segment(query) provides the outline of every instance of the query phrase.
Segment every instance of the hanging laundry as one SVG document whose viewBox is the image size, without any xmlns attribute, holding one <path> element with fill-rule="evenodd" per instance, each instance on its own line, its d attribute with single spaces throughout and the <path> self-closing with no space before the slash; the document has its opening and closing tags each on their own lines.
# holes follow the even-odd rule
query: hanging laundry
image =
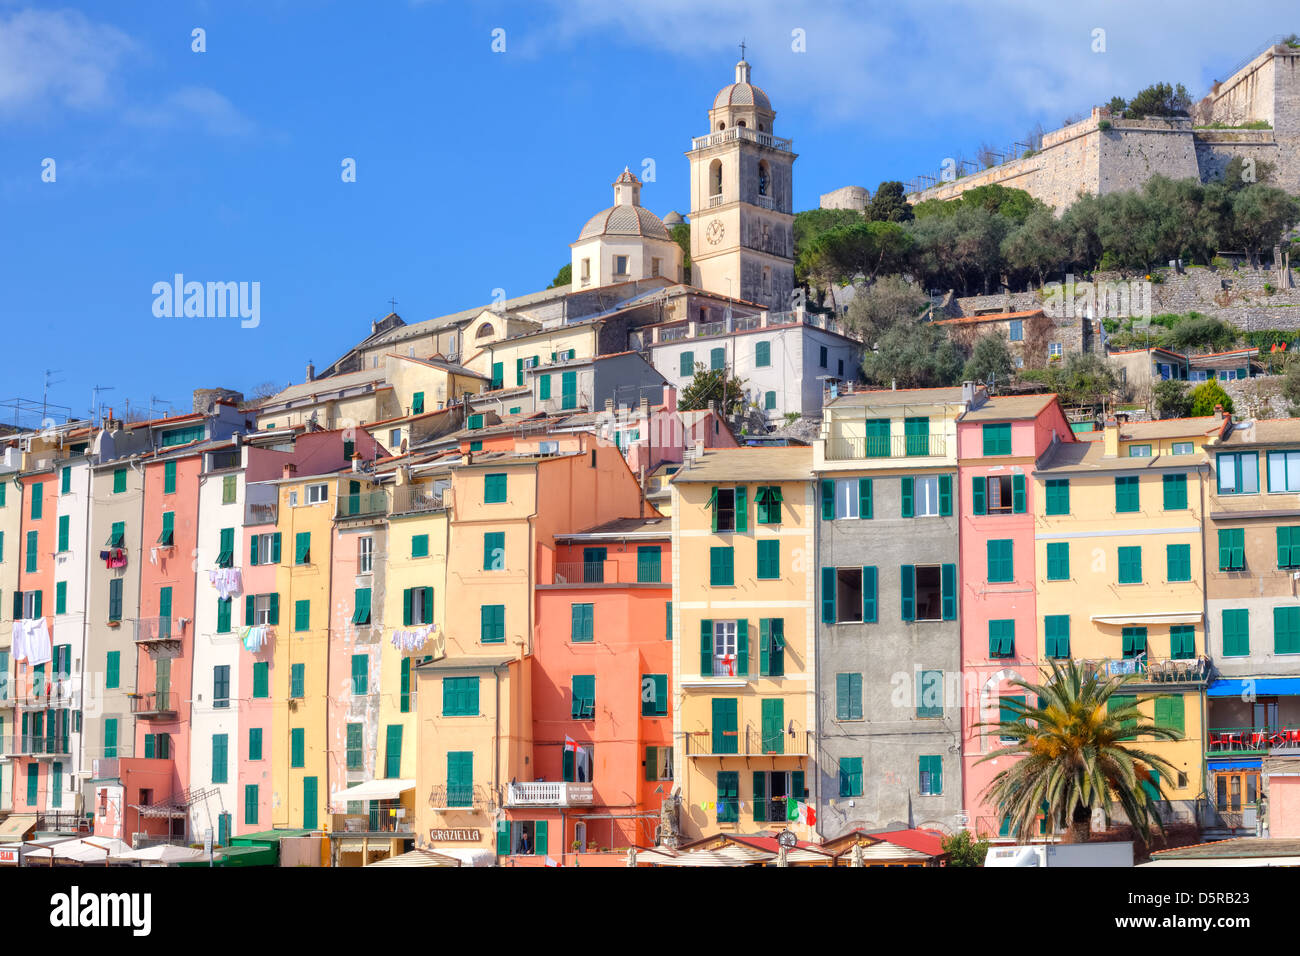
<svg viewBox="0 0 1300 956">
<path fill-rule="evenodd" d="M 26 632 L 27 634 L 26 623 L 23 619 L 13 620 L 11 642 L 11 653 L 13 661 L 26 661 L 28 654 Z"/>
<path fill-rule="evenodd" d="M 157 553 L 158 549 L 155 547 L 150 547 L 150 563 L 157 566 Z"/>
<path fill-rule="evenodd" d="M 403 652 L 411 652 L 419 649 L 425 645 L 432 634 L 436 632 L 437 626 L 433 624 L 411 630 L 398 629 L 394 631 L 391 640 L 394 647 Z"/>
<path fill-rule="evenodd" d="M 219 568 L 208 572 L 209 581 L 217 591 L 220 599 L 225 600 L 242 595 L 242 580 L 240 568 Z"/>
<path fill-rule="evenodd" d="M 101 553 L 101 557 L 106 555 L 106 567 L 111 569 L 116 568 L 125 567 L 127 563 L 126 553 L 124 549 L 120 548 L 115 548 L 105 553 Z"/>
<path fill-rule="evenodd" d="M 242 634 L 242 642 L 246 650 L 253 653 L 258 652 L 274 635 L 273 628 L 269 625 L 252 625 L 244 628 Z"/>
<path fill-rule="evenodd" d="M 33 666 L 52 661 L 52 648 L 50 636 L 44 616 L 23 622 L 27 625 L 26 644 L 27 662 Z"/>
</svg>

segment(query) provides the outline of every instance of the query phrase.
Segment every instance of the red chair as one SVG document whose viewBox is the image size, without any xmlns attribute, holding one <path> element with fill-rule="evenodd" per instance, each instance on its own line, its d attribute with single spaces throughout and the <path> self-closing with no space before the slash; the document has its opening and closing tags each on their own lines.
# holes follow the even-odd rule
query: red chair
<svg viewBox="0 0 1300 956">
<path fill-rule="evenodd" d="M 1209 749 L 1212 751 L 1219 751 L 1225 749 L 1226 745 L 1224 736 L 1219 734 L 1209 733 Z"/>
</svg>

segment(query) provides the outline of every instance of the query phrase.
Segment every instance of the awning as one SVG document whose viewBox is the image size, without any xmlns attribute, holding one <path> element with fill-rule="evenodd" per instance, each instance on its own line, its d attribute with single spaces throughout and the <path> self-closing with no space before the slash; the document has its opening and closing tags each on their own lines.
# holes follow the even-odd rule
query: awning
<svg viewBox="0 0 1300 956">
<path fill-rule="evenodd" d="M 471 848 L 443 848 L 436 852 L 452 857 L 460 861 L 462 866 L 483 867 L 490 867 L 496 865 L 496 856 L 492 850 Z"/>
<path fill-rule="evenodd" d="M 40 859 L 54 859 L 85 863 L 107 864 L 108 860 L 130 850 L 130 846 L 119 839 L 108 837 L 90 837 L 65 841 L 54 845 L 30 851 L 28 856 Z"/>
<path fill-rule="evenodd" d="M 1093 615 L 1090 619 L 1095 623 L 1113 625 L 1142 625 L 1146 624 L 1157 625 L 1197 624 L 1202 622 L 1204 616 L 1199 612 L 1163 613 L 1129 613 L 1102 615 Z"/>
<path fill-rule="evenodd" d="M 369 867 L 458 867 L 464 865 L 458 858 L 429 850 L 425 849 L 416 849 L 400 855 L 369 864 Z"/>
<path fill-rule="evenodd" d="M 1208 697 L 1241 697 L 1246 700 L 1250 697 L 1300 695 L 1300 678 L 1256 678 L 1252 679 L 1216 679 L 1208 685 L 1206 693 Z"/>
<path fill-rule="evenodd" d="M 1262 765 L 1262 758 L 1256 757 L 1237 760 L 1214 760 L 1207 763 L 1208 771 L 1227 771 L 1245 769 L 1260 769 Z"/>
<path fill-rule="evenodd" d="M 338 849 L 339 854 L 358 853 L 389 853 L 389 841 L 377 839 L 366 841 L 359 839 L 349 839 L 340 841 Z"/>
<path fill-rule="evenodd" d="M 737 854 L 726 852 L 726 849 L 734 849 L 734 845 L 723 850 L 698 850 L 673 853 L 660 850 L 645 850 L 638 853 L 637 862 L 665 866 L 729 867 L 749 865 L 776 858 L 773 854 L 756 854 L 761 858 L 744 860 Z"/>
<path fill-rule="evenodd" d="M 206 859 L 202 850 L 186 846 L 161 844 L 150 847 L 121 853 L 115 858 L 122 860 L 167 864 Z"/>
<path fill-rule="evenodd" d="M 0 824 L 0 841 L 21 841 L 35 829 L 37 818 L 35 814 L 12 814 Z"/>
<path fill-rule="evenodd" d="M 403 792 L 415 789 L 416 783 L 415 779 L 406 778 L 404 779 L 378 779 L 365 782 L 349 788 L 334 791 L 332 798 L 336 801 L 397 800 Z"/>
</svg>

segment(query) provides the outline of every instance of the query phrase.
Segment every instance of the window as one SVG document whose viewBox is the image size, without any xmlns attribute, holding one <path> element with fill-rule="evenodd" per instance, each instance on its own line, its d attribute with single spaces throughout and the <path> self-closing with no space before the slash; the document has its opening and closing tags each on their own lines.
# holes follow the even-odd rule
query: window
<svg viewBox="0 0 1300 956">
<path fill-rule="evenodd" d="M 657 545 L 637 546 L 637 583 L 662 583 L 661 548 Z"/>
<path fill-rule="evenodd" d="M 411 558 L 421 558 L 428 557 L 429 553 L 429 537 L 426 533 L 419 535 L 413 535 L 411 539 Z"/>
<path fill-rule="evenodd" d="M 290 768 L 304 768 L 305 764 L 305 730 L 302 728 L 291 728 L 291 743 Z"/>
<path fill-rule="evenodd" d="M 901 586 L 902 621 L 932 621 L 956 619 L 956 564 L 917 566 L 905 565 L 900 568 Z"/>
<path fill-rule="evenodd" d="M 290 675 L 290 699 L 300 699 L 305 697 L 305 663 L 295 663 L 291 664 Z"/>
<path fill-rule="evenodd" d="M 1244 570 L 1244 529 L 1220 529 L 1218 535 L 1219 571 L 1239 571 Z"/>
<path fill-rule="evenodd" d="M 1124 659 L 1134 659 L 1145 655 L 1147 651 L 1147 629 L 1143 627 L 1124 627 L 1121 632 L 1122 646 L 1122 654 Z"/>
<path fill-rule="evenodd" d="M 1069 479 L 1050 479 L 1046 481 L 1045 513 L 1050 516 L 1070 514 L 1070 486 Z"/>
<path fill-rule="evenodd" d="M 1152 447 L 1149 443 L 1144 445 L 1130 445 L 1128 448 L 1128 457 L 1133 458 L 1148 458 L 1152 457 Z"/>
<path fill-rule="evenodd" d="M 1167 582 L 1191 582 L 1191 549 L 1189 544 L 1166 545 L 1167 559 Z"/>
<path fill-rule="evenodd" d="M 1047 581 L 1062 581 L 1069 580 L 1070 575 L 1069 560 L 1069 542 L 1054 542 L 1046 544 L 1047 571 Z"/>
<path fill-rule="evenodd" d="M 819 346 L 819 368 L 826 368 L 828 363 L 828 351 L 827 346 Z"/>
<path fill-rule="evenodd" d="M 947 515 L 951 515 L 951 475 L 915 477 L 905 476 L 901 479 L 902 500 L 901 507 L 901 517 L 921 517 Z"/>
<path fill-rule="evenodd" d="M 594 638 L 594 604 L 586 603 L 574 603 L 571 608 L 571 643 L 578 643 L 592 642 Z"/>
<path fill-rule="evenodd" d="M 729 546 L 710 547 L 710 586 L 734 586 L 734 548 Z"/>
<path fill-rule="evenodd" d="M 201 440 L 205 437 L 205 425 L 197 425 L 192 427 L 176 429 L 166 432 L 162 436 L 161 444 L 164 448 L 186 444 Z"/>
<path fill-rule="evenodd" d="M 212 783 L 226 783 L 228 779 L 228 734 L 214 734 L 212 738 Z"/>
<path fill-rule="evenodd" d="M 443 690 L 443 716 L 479 716 L 479 677 L 445 677 L 442 682 Z"/>
<path fill-rule="evenodd" d="M 659 277 L 662 264 L 662 259 L 659 257 L 652 257 L 651 262 L 651 277 Z"/>
<path fill-rule="evenodd" d="M 1048 350 L 1049 358 L 1060 358 L 1063 353 L 1063 348 L 1062 343 L 1057 342 L 1049 343 Z"/>
<path fill-rule="evenodd" d="M 324 483 L 310 484 L 306 486 L 306 504 L 317 504 L 326 502 L 328 499 L 328 485 Z"/>
<path fill-rule="evenodd" d="M 373 537 L 369 535 L 358 537 L 358 573 L 372 573 L 374 552 Z"/>
<path fill-rule="evenodd" d="M 994 659 L 1015 657 L 1015 621 L 1010 619 L 1001 619 L 988 621 L 989 651 L 989 658 Z"/>
<path fill-rule="evenodd" d="M 108 618 L 109 622 L 120 622 L 122 618 L 122 608 L 123 580 L 119 578 L 109 580 L 109 595 Z"/>
<path fill-rule="evenodd" d="M 584 258 L 580 260 L 580 279 L 584 282 L 589 281 L 590 277 L 590 258 Z"/>
<path fill-rule="evenodd" d="M 594 719 L 595 709 L 595 677 L 591 675 L 573 675 L 571 682 L 571 718 L 577 720 L 589 720 Z"/>
<path fill-rule="evenodd" d="M 943 791 L 942 784 L 942 755 L 922 755 L 918 757 L 919 773 L 919 795 L 941 795 Z"/>
<path fill-rule="evenodd" d="M 783 499 L 780 488 L 776 486 L 761 486 L 756 490 L 757 524 L 781 524 L 781 506 Z"/>
<path fill-rule="evenodd" d="M 425 625 L 433 623 L 433 587 L 418 587 L 403 589 L 403 626 L 413 626 Z"/>
<path fill-rule="evenodd" d="M 169 461 L 164 464 L 163 494 L 170 494 L 175 493 L 176 487 L 176 461 Z"/>
<path fill-rule="evenodd" d="M 710 371 L 721 370 L 725 368 L 725 347 L 717 347 L 710 350 Z"/>
<path fill-rule="evenodd" d="M 757 541 L 757 579 L 762 580 L 774 580 L 780 578 L 780 543 L 778 539 L 766 540 Z"/>
<path fill-rule="evenodd" d="M 300 565 L 306 565 L 310 563 L 310 541 L 311 537 L 310 532 L 297 532 L 295 539 L 295 564 Z"/>
<path fill-rule="evenodd" d="M 105 686 L 106 689 L 118 688 L 120 683 L 120 651 L 109 651 L 107 655 Z M 7 654 L 5 661 L 7 665 Z"/>
<path fill-rule="evenodd" d="M 234 556 L 234 527 L 221 529 L 219 535 L 219 544 L 217 562 L 217 568 L 229 568 L 233 566 Z"/>
<path fill-rule="evenodd" d="M 1061 659 L 1070 658 L 1070 619 L 1068 615 L 1046 615 L 1044 619 L 1045 645 L 1045 653 L 1048 658 Z"/>
<path fill-rule="evenodd" d="M 170 547 L 174 545 L 174 512 L 168 511 L 162 514 L 161 532 L 157 540 L 157 544 L 164 547 Z"/>
<path fill-rule="evenodd" d="M 878 618 L 878 576 L 876 566 L 845 568 L 822 568 L 823 623 L 875 623 Z"/>
<path fill-rule="evenodd" d="M 127 473 L 125 468 L 116 468 L 113 472 L 113 486 L 112 490 L 114 494 L 124 493 L 127 489 Z"/>
<path fill-rule="evenodd" d="M 1009 340 L 1013 342 L 1023 341 L 1024 337 L 1023 320 L 1018 319 L 1009 321 Z"/>
<path fill-rule="evenodd" d="M 1000 698 L 999 719 L 1001 723 L 1013 723 L 1022 721 L 1025 706 L 1025 695 L 1008 695 Z M 1005 742 L 1012 742 L 1017 738 L 1009 736 L 1001 736 L 1000 741 Z M 1112 702 L 1118 698 L 1111 697 Z"/>
<path fill-rule="evenodd" d="M 389 724 L 386 729 L 385 750 L 385 778 L 390 779 L 400 778 L 401 760 L 402 724 Z"/>
<path fill-rule="evenodd" d="M 905 447 L 905 456 L 926 456 L 932 453 L 930 445 L 930 421 L 928 417 L 909 417 L 904 419 Z M 938 451 L 937 446 L 933 451 Z"/>
<path fill-rule="evenodd" d="M 253 662 L 252 672 L 253 680 L 253 698 L 269 698 L 269 662 Z"/>
<path fill-rule="evenodd" d="M 1300 607 L 1274 607 L 1274 654 L 1293 654 L 1300 653 Z"/>
<path fill-rule="evenodd" d="M 717 786 L 716 817 L 717 823 L 734 823 L 739 821 L 739 773 L 734 771 L 718 771 L 717 776 Z"/>
<path fill-rule="evenodd" d="M 371 588 L 354 588 L 354 612 L 350 623 L 360 625 L 367 625 L 371 623 Z"/>
<path fill-rule="evenodd" d="M 481 643 L 504 643 L 505 637 L 505 605 L 481 605 L 481 632 L 480 639 Z"/>
<path fill-rule="evenodd" d="M 828 490 L 833 494 L 833 520 L 870 518 L 872 510 L 872 488 L 871 479 L 848 478 L 848 479 L 823 479 L 823 517 L 828 519 L 825 497 Z"/>
<path fill-rule="evenodd" d="M 1189 455 L 1194 453 L 1194 444 L 1191 442 L 1174 442 L 1172 445 L 1172 455 Z"/>
<path fill-rule="evenodd" d="M 56 583 L 55 588 L 55 614 L 65 614 L 67 611 L 67 581 L 61 581 Z"/>
<path fill-rule="evenodd" d="M 766 341 L 760 341 L 755 344 L 755 367 L 767 367 L 771 365 L 770 347 L 770 343 Z"/>
<path fill-rule="evenodd" d="M 767 391 L 764 395 L 764 411 L 771 411 L 777 409 L 777 397 L 775 391 Z"/>
<path fill-rule="evenodd" d="M 617 255 L 613 257 L 614 265 L 614 276 L 626 276 L 628 273 L 628 263 L 629 257 L 625 255 Z"/>
<path fill-rule="evenodd" d="M 63 515 L 58 518 L 57 539 L 57 543 L 56 550 L 61 553 L 69 552 L 70 522 L 70 515 Z"/>
<path fill-rule="evenodd" d="M 1276 530 L 1277 556 L 1277 565 L 1279 569 L 1288 569 L 1300 567 L 1300 526 L 1278 526 Z"/>
<path fill-rule="evenodd" d="M 30 486 L 31 492 L 31 499 L 30 518 L 33 520 L 41 520 L 43 513 L 43 482 L 35 482 Z"/>
<path fill-rule="evenodd" d="M 666 716 L 668 712 L 668 705 L 667 674 L 643 674 L 641 688 L 641 716 Z"/>
<path fill-rule="evenodd" d="M 863 795 L 863 761 L 861 757 L 845 757 L 839 759 L 839 797 L 859 797 Z"/>
<path fill-rule="evenodd" d="M 1190 625 L 1176 625 L 1170 627 L 1170 643 L 1171 649 L 1170 656 L 1174 659 L 1192 659 L 1195 655 L 1195 627 Z"/>
<path fill-rule="evenodd" d="M 1300 451 L 1269 451 L 1268 456 L 1268 493 L 1300 492 Z"/>
<path fill-rule="evenodd" d="M 1115 492 L 1115 508 L 1117 513 L 1132 513 L 1140 510 L 1139 481 L 1138 476 L 1122 476 L 1114 478 Z"/>
<path fill-rule="evenodd" d="M 230 699 L 230 665 L 215 665 L 214 672 L 213 708 L 229 708 Z"/>
<path fill-rule="evenodd" d="M 784 618 L 760 619 L 760 676 L 775 677 L 784 676 Z"/>
<path fill-rule="evenodd" d="M 279 532 L 255 535 L 250 538 L 250 564 L 255 565 L 262 565 L 279 563 L 281 555 L 281 536 Z"/>
<path fill-rule="evenodd" d="M 1163 505 L 1165 511 L 1176 510 L 1186 510 L 1188 506 L 1187 491 L 1187 477 L 1184 473 L 1179 475 L 1162 475 Z"/>
<path fill-rule="evenodd" d="M 304 632 L 310 630 L 310 599 L 300 599 L 295 602 L 294 632 Z"/>
<path fill-rule="evenodd" d="M 1225 657 L 1249 656 L 1249 633 L 1248 610 L 1244 609 L 1225 609 L 1222 613 L 1223 653 Z"/>
<path fill-rule="evenodd" d="M 1011 425 L 1007 422 L 997 424 L 983 424 L 982 429 L 982 452 L 984 456 L 1003 456 L 1011 454 Z"/>
<path fill-rule="evenodd" d="M 1141 546 L 1118 547 L 1118 584 L 1142 584 L 1142 550 Z"/>
<path fill-rule="evenodd" d="M 507 499 L 507 474 L 502 473 L 485 474 L 484 483 L 484 503 L 504 503 Z"/>
<path fill-rule="evenodd" d="M 369 654 L 354 654 L 351 658 L 351 694 L 356 695 L 367 695 L 368 689 Z"/>
<path fill-rule="evenodd" d="M 1257 452 L 1248 453 L 1221 453 L 1216 456 L 1216 468 L 1218 479 L 1218 493 L 1222 495 L 1235 494 L 1254 494 L 1259 492 Z"/>
<path fill-rule="evenodd" d="M 592 778 L 592 771 L 594 764 L 594 744 L 576 744 L 571 748 L 566 747 L 562 755 L 562 777 L 565 782 L 590 782 Z"/>
<path fill-rule="evenodd" d="M 1026 505 L 1025 478 L 1024 474 L 995 476 L 975 476 L 972 480 L 973 511 L 975 515 L 1025 513 Z"/>
<path fill-rule="evenodd" d="M 943 716 L 943 701 L 944 691 L 943 672 L 936 670 L 923 670 L 918 675 L 916 709 L 916 717 L 921 718 L 939 718 Z"/>
<path fill-rule="evenodd" d="M 473 751 L 457 751 L 447 753 L 447 793 L 446 802 L 448 807 L 473 806 Z"/>
<path fill-rule="evenodd" d="M 466 428 L 470 430 L 476 430 L 484 428 L 484 417 L 482 413 L 472 414 L 467 417 L 467 421 Z M 545 380 L 549 385 L 549 376 Z"/>
<path fill-rule="evenodd" d="M 858 673 L 837 673 L 836 678 L 836 720 L 859 720 L 863 719 L 862 694 L 862 675 Z"/>
<path fill-rule="evenodd" d="M 422 414 L 424 411 L 424 393 L 421 391 L 413 393 L 412 400 L 412 414 Z"/>
<path fill-rule="evenodd" d="M 986 541 L 987 561 L 987 582 L 992 583 L 1010 583 L 1014 581 L 1013 539 L 996 539 Z"/>
<path fill-rule="evenodd" d="M 683 351 L 679 357 L 679 373 L 681 377 L 688 378 L 693 376 L 694 372 L 694 361 L 693 352 L 689 351 Z"/>
</svg>

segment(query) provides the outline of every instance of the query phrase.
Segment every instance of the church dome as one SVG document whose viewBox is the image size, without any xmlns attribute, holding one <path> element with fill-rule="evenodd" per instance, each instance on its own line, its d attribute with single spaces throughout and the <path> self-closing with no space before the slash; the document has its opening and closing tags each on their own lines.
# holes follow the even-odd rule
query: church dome
<svg viewBox="0 0 1300 956">
<path fill-rule="evenodd" d="M 619 236 L 637 236 L 667 240 L 672 239 L 662 220 L 652 212 L 644 207 L 628 205 L 615 205 L 593 216 L 583 227 L 578 238 L 582 240 L 606 235 Z"/>
<path fill-rule="evenodd" d="M 732 107 L 754 107 L 760 110 L 771 111 L 772 107 L 769 98 L 762 89 L 748 82 L 750 69 L 748 63 L 742 59 L 737 65 L 737 81 L 721 89 L 716 96 L 712 106 L 714 110 Z"/>
<path fill-rule="evenodd" d="M 670 211 L 662 220 L 663 225 L 670 229 L 677 225 L 684 225 L 686 222 L 685 218 L 677 211 Z"/>
</svg>

